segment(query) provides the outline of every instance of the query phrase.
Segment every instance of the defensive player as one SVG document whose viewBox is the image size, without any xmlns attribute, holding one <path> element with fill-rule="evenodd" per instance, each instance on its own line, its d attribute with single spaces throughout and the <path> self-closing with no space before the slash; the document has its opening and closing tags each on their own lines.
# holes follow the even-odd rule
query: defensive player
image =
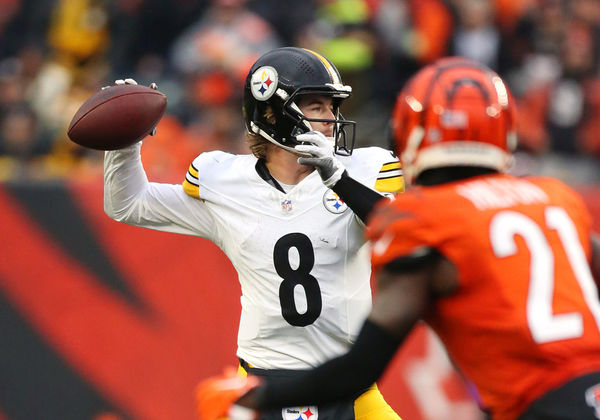
<svg viewBox="0 0 600 420">
<path fill-rule="evenodd" d="M 294 401 L 307 404 L 346 398 L 379 377 L 401 343 L 419 319 L 425 320 L 438 334 L 456 365 L 477 388 L 482 407 L 496 420 L 570 419 L 577 420 L 600 418 L 600 306 L 597 283 L 600 278 L 600 241 L 591 231 L 591 219 L 579 196 L 557 179 L 536 177 L 518 178 L 505 174 L 515 143 L 512 97 L 499 76 L 477 62 L 448 57 L 427 67 L 415 75 L 399 95 L 393 117 L 396 142 L 407 180 L 417 185 L 391 203 L 378 204 L 369 222 L 369 237 L 373 240 L 372 261 L 380 286 L 372 310 L 351 351 L 294 380 L 268 380 L 258 387 L 252 382 L 238 384 L 227 393 L 219 390 L 220 379 L 209 380 L 201 387 L 204 395 L 200 408 L 227 411 L 227 405 L 243 394 L 233 408 L 248 407 L 261 410 Z"/>
<path fill-rule="evenodd" d="M 140 157 L 140 145 L 105 153 L 105 212 L 115 220 L 138 226 L 208 238 L 223 250 L 237 270 L 242 292 L 237 354 L 243 371 L 262 376 L 295 376 L 299 370 L 312 368 L 348 350 L 371 306 L 369 250 L 364 236 L 364 220 L 371 207 L 383 196 L 371 189 L 393 194 L 403 189 L 400 164 L 390 151 L 375 147 L 353 150 L 354 122 L 344 120 L 339 111 L 340 104 L 351 95 L 351 87 L 344 85 L 337 70 L 329 60 L 315 52 L 298 48 L 280 48 L 265 54 L 251 68 L 245 84 L 243 109 L 252 155 L 235 155 L 219 151 L 203 153 L 192 162 L 182 186 L 148 182 Z M 353 398 L 327 406 L 309 408 L 323 420 L 366 419 L 399 419 L 373 384 L 369 384 Z M 264 414 L 265 419 L 286 419 L 301 409 L 293 407 Z M 362 191 L 356 187 L 360 182 L 369 187 Z"/>
</svg>

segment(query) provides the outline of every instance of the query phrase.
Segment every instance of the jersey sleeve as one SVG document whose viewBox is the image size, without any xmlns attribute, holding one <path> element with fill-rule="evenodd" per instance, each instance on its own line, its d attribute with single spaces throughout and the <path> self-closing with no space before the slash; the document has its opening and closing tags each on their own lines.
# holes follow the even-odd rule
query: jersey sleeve
<svg viewBox="0 0 600 420">
<path fill-rule="evenodd" d="M 391 151 L 378 147 L 357 148 L 349 160 L 342 160 L 348 169 L 349 175 L 370 188 L 386 195 L 401 193 L 404 191 L 404 183 L 402 173 L 401 165 L 397 157 Z"/>
<path fill-rule="evenodd" d="M 201 154 L 194 159 L 190 165 L 183 181 L 182 186 L 185 193 L 190 196 L 197 199 L 204 200 L 208 199 L 209 193 L 206 188 L 206 184 L 214 184 L 222 168 L 222 162 L 233 156 L 228 153 L 220 151 L 209 151 Z"/>
<path fill-rule="evenodd" d="M 385 194 L 396 194 L 404 192 L 404 182 L 402 172 L 401 164 L 398 158 L 389 150 L 377 147 L 373 147 L 371 151 L 373 154 L 373 159 L 377 172 L 374 185 L 374 189 Z"/>
<path fill-rule="evenodd" d="M 141 143 L 131 147 L 115 151 L 106 152 L 104 160 L 104 208 L 107 215 L 115 220 L 128 224 L 157 230 L 203 237 L 211 239 L 215 236 L 215 223 L 208 207 L 200 200 L 193 200 L 184 191 L 180 185 L 161 183 L 149 182 L 143 167 L 140 154 Z"/>
</svg>

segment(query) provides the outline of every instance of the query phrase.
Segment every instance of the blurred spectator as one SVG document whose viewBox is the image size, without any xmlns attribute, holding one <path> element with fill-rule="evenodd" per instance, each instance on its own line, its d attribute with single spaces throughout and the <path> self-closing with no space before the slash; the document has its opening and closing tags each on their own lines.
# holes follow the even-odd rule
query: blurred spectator
<svg viewBox="0 0 600 420">
<path fill-rule="evenodd" d="M 76 169 L 87 165 L 89 156 L 98 163 L 98 154 L 75 145 L 66 139 L 66 129 L 74 112 L 88 96 L 99 88 L 106 74 L 106 63 L 102 60 L 109 41 L 107 29 L 107 16 L 104 2 L 95 0 L 57 0 L 36 2 L 24 1 L 17 20 L 24 22 L 41 22 L 31 3 L 39 4 L 40 10 L 48 11 L 46 23 L 35 29 L 47 35 L 45 41 L 40 43 L 23 43 L 20 49 L 12 56 L 0 63 L 0 68 L 13 68 L 11 76 L 2 78 L 6 88 L 1 100 L 5 112 L 2 122 L 3 155 L 30 165 L 29 176 L 35 178 L 73 175 Z M 21 13 L 31 11 L 31 16 L 24 18 Z M 19 172 L 9 171 L 14 178 Z M 4 159 L 4 169 L 9 164 Z M 27 130 L 25 124 L 31 125 Z"/>
<path fill-rule="evenodd" d="M 504 33 L 511 33 L 514 29 L 518 21 L 536 5 L 537 0 L 495 0 L 496 17 L 496 21 L 501 32 Z"/>
<path fill-rule="evenodd" d="M 153 72 L 161 74 L 166 71 L 168 54 L 175 39 L 205 11 L 208 5 L 209 0 L 116 0 L 109 3 L 109 24 L 111 41 L 109 55 L 114 78 L 121 78 L 125 75 L 137 75 L 141 70 L 146 71 L 154 65 Z M 159 82 L 155 73 L 152 81 Z"/>
<path fill-rule="evenodd" d="M 316 18 L 316 0 L 293 1 L 293 2 L 277 0 L 250 0 L 248 4 L 249 9 L 266 19 L 278 34 L 280 36 L 282 44 L 287 46 L 296 45 L 296 40 L 299 30 Z"/>
<path fill-rule="evenodd" d="M 593 155 L 600 158 L 600 82 L 597 73 L 598 56 L 593 29 L 588 24 L 572 21 L 568 28 L 565 39 L 561 44 L 561 56 L 562 72 L 558 79 L 539 88 L 534 88 L 526 92 L 520 103 L 520 115 L 519 126 L 521 145 L 527 150 L 539 153 L 551 151 L 567 154 Z"/>
<path fill-rule="evenodd" d="M 392 106 L 396 94 L 402 87 L 407 79 L 422 66 L 436 59 L 448 54 L 449 40 L 454 25 L 451 11 L 442 0 L 380 0 L 375 9 L 373 20 L 374 32 L 379 40 L 377 70 L 377 82 L 374 87 L 376 94 L 385 101 L 388 108 Z"/>
<path fill-rule="evenodd" d="M 0 179 L 3 180 L 27 176 L 29 172 L 28 165 L 31 165 L 49 152 L 50 144 L 45 128 L 28 102 L 26 92 L 29 84 L 39 65 L 38 56 L 32 51 L 27 49 L 22 51 L 21 57 L 7 58 L 0 62 Z"/>
<path fill-rule="evenodd" d="M 365 0 L 318 0 L 316 12 L 317 19 L 301 28 L 296 39 L 296 44 L 318 51 L 331 59 L 341 72 L 346 76 L 353 73 L 360 72 L 373 65 L 375 40 L 368 27 L 370 16 L 370 11 Z"/>
<path fill-rule="evenodd" d="M 28 162 L 32 159 L 46 154 L 49 150 L 48 144 L 42 141 L 39 130 L 38 122 L 35 115 L 32 110 L 23 105 L 19 106 L 14 106 L 5 111 L 0 118 L 0 155 L 25 162 Z"/>
<path fill-rule="evenodd" d="M 566 26 L 568 20 L 567 9 L 563 0 L 537 0 L 537 7 L 531 8 L 517 23 L 514 33 L 509 36 L 507 42 L 508 55 L 512 65 L 511 69 L 504 68 L 513 92 L 516 96 L 521 96 L 526 90 L 530 90 L 553 81 L 560 75 L 561 68 L 560 59 L 560 47 L 564 38 Z"/>
<path fill-rule="evenodd" d="M 93 62 L 72 72 L 65 72 L 64 75 L 68 75 L 68 82 L 63 85 L 60 93 L 53 95 L 39 95 L 48 99 L 46 106 L 50 108 L 50 112 L 39 112 L 40 115 L 47 119 L 46 126 L 49 130 L 52 144 L 51 152 L 47 161 L 48 177 L 55 177 L 76 176 L 80 178 L 93 177 L 92 171 L 97 170 L 101 166 L 103 153 L 101 152 L 81 147 L 69 140 L 66 135 L 67 129 L 72 117 L 84 101 L 101 88 L 108 75 L 108 67 L 104 64 Z M 53 70 L 42 69 L 37 79 L 33 81 L 30 90 L 32 97 L 32 102 L 40 108 L 44 106 L 39 100 L 36 93 L 38 89 L 49 90 L 53 80 Z M 48 62 L 46 66 L 60 68 L 57 63 Z"/>
<path fill-rule="evenodd" d="M 392 53 L 410 58 L 418 62 L 420 66 L 425 65 L 447 54 L 449 37 L 453 28 L 453 19 L 451 11 L 443 1 L 433 0 L 416 1 L 412 0 L 382 0 L 377 7 L 374 19 L 375 29 L 378 34 L 384 41 L 386 47 Z"/>
<path fill-rule="evenodd" d="M 0 59 L 18 55 L 22 49 L 31 47 L 45 49 L 47 42 L 47 30 L 51 16 L 57 0 L 0 0 Z"/>
<path fill-rule="evenodd" d="M 542 54 L 555 54 L 559 52 L 560 45 L 564 35 L 567 11 L 564 0 L 538 0 L 538 7 L 531 9 L 529 14 L 524 17 L 521 23 L 521 31 L 524 35 L 523 40 L 527 45 L 530 52 L 534 52 Z"/>
<path fill-rule="evenodd" d="M 567 4 L 569 5 L 572 18 L 576 20 L 580 20 L 588 23 L 593 27 L 598 28 L 600 25 L 600 0 L 572 0 Z"/>
<path fill-rule="evenodd" d="M 170 103 L 168 110 L 186 126 L 187 135 L 194 139 L 196 155 L 207 150 L 219 149 L 234 152 L 239 151 L 244 143 L 240 138 L 244 127 L 236 123 L 241 106 L 239 96 L 242 91 L 242 85 L 250 66 L 258 56 L 271 49 L 280 46 L 279 36 L 266 20 L 249 9 L 247 0 L 212 0 L 200 18 L 177 37 L 170 51 L 169 65 L 173 70 L 180 92 L 172 102 L 172 96 L 168 95 Z M 236 116 L 228 119 L 222 116 Z"/>
<path fill-rule="evenodd" d="M 0 13 L 0 44 L 3 47 L 0 47 L 0 57 L 6 54 L 6 50 L 11 43 L 10 34 L 7 28 L 14 20 L 15 16 L 18 12 L 20 7 L 20 0 L 0 0 L 0 10 L 2 10 L 2 13 Z"/>
<path fill-rule="evenodd" d="M 247 8 L 247 0 L 212 0 L 208 9 L 198 21 L 180 35 L 175 42 L 172 49 L 172 61 L 176 70 L 183 74 L 194 74 L 218 69 L 238 80 L 243 80 L 251 64 L 263 53 L 280 45 L 277 35 L 267 22 Z"/>
<path fill-rule="evenodd" d="M 289 3 L 273 0 L 0 0 L 0 142 L 0 177 L 26 173 L 50 177 L 93 177 L 101 165 L 102 153 L 81 148 L 68 140 L 65 130 L 77 108 L 92 94 L 117 78 L 132 77 L 142 84 L 156 82 L 168 98 L 168 108 L 157 137 L 145 141 L 145 160 L 155 176 L 167 180 L 169 170 L 179 174 L 194 155 L 212 148 L 245 153 L 244 128 L 238 121 L 241 87 L 250 63 L 263 52 L 282 45 L 295 45 L 313 49 L 332 58 L 355 94 L 342 111 L 347 118 L 358 120 L 357 145 L 385 145 L 385 125 L 396 94 L 410 76 L 424 65 L 444 55 L 456 54 L 474 58 L 494 67 L 506 79 L 523 107 L 520 129 L 522 150 L 542 157 L 553 151 L 565 156 L 600 155 L 600 89 L 597 77 L 600 47 L 600 0 L 310 0 Z"/>
<path fill-rule="evenodd" d="M 76 64 L 103 53 L 106 49 L 109 41 L 108 24 L 108 13 L 103 1 L 95 0 L 57 0 L 56 6 L 53 11 L 48 34 L 48 41 L 59 61 L 63 62 L 67 65 Z"/>
<path fill-rule="evenodd" d="M 502 40 L 500 32 L 495 23 L 495 6 L 491 0 L 453 0 L 453 5 L 456 12 L 456 25 L 451 40 L 450 53 L 454 55 L 470 58 L 483 63 L 494 70 L 499 71 L 499 66 L 501 58 Z"/>
<path fill-rule="evenodd" d="M 596 57 L 600 57 L 600 38 L 600 0 L 573 0 L 567 4 L 569 4 L 571 17 L 573 20 L 583 22 L 588 24 L 592 33 L 594 40 L 596 40 L 595 45 L 595 51 Z"/>
<path fill-rule="evenodd" d="M 23 107 L 14 107 L 4 114 L 0 122 L 0 152 L 5 155 L 20 158 L 27 159 L 36 152 L 35 148 L 36 130 L 37 122 L 32 111 Z"/>
<path fill-rule="evenodd" d="M 316 19 L 303 25 L 298 31 L 294 45 L 316 51 L 328 57 L 335 65 L 343 75 L 343 81 L 353 87 L 353 100 L 345 102 L 342 111 L 346 117 L 352 117 L 357 113 L 357 109 L 371 98 L 372 69 L 374 65 L 377 41 L 369 27 L 371 15 L 367 2 L 363 0 L 316 0 Z"/>
</svg>

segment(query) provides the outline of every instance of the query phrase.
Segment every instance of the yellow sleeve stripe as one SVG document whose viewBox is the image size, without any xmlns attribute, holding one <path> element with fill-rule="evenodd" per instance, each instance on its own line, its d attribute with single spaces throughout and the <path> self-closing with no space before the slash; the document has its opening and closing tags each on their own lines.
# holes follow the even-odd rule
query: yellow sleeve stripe
<svg viewBox="0 0 600 420">
<path fill-rule="evenodd" d="M 402 175 L 401 163 L 396 160 L 394 161 L 388 162 L 382 165 L 375 185 L 375 189 L 381 192 L 388 193 L 399 193 L 404 192 L 404 181 Z"/>
<path fill-rule="evenodd" d="M 196 185 L 191 184 L 187 179 L 185 179 L 182 184 L 185 193 L 195 198 L 199 198 L 199 187 Z"/>
<path fill-rule="evenodd" d="M 385 193 L 400 193 L 404 192 L 404 181 L 402 176 L 394 176 L 387 178 L 378 178 L 374 186 L 377 191 Z"/>
<path fill-rule="evenodd" d="M 199 191 L 198 172 L 196 168 L 191 164 L 189 168 L 185 178 L 182 184 L 185 193 L 195 198 L 199 198 Z"/>
<path fill-rule="evenodd" d="M 188 172 L 191 176 L 197 180 L 198 178 L 198 171 L 194 166 L 192 162 L 189 167 Z"/>
</svg>

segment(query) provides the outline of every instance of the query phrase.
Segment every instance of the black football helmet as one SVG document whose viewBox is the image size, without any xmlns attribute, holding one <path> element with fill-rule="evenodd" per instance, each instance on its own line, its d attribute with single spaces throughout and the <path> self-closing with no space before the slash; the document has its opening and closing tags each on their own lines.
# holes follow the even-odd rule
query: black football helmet
<svg viewBox="0 0 600 420">
<path fill-rule="evenodd" d="M 243 104 L 243 113 L 247 130 L 251 133 L 258 135 L 279 146 L 291 151 L 298 142 L 295 136 L 311 131 L 311 122 L 334 122 L 335 153 L 342 155 L 351 155 L 354 146 L 356 122 L 345 120 L 339 112 L 339 107 L 342 101 L 351 96 L 352 88 L 343 84 L 338 70 L 327 58 L 311 50 L 293 47 L 285 47 L 273 50 L 260 57 L 250 69 L 245 82 Z M 332 97 L 335 119 L 309 119 L 302 113 L 296 103 L 299 95 L 318 94 Z M 270 107 L 270 112 L 267 117 L 266 114 Z"/>
</svg>

